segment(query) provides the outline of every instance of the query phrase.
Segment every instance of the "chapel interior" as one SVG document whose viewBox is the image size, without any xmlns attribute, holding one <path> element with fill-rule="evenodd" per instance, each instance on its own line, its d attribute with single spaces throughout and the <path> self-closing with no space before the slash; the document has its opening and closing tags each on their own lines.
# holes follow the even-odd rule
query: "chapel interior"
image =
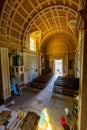
<svg viewBox="0 0 87 130">
<path fill-rule="evenodd" d="M 87 56 L 87 1 L 85 0 L 0 0 L 0 105 L 1 109 L 5 108 L 11 110 L 15 112 L 19 112 L 22 106 L 24 111 L 28 112 L 26 119 L 27 120 L 29 114 L 37 114 L 39 125 L 38 125 L 37 121 L 33 124 L 33 128 L 29 129 L 30 126 L 25 127 L 25 121 L 23 116 L 22 121 L 21 130 L 83 130 L 87 130 Z M 8 127 L 5 123 L 1 123 L 1 117 L 0 120 L 0 129 L 3 130 L 18 130 L 17 125 L 12 126 L 12 124 Z M 40 119 L 45 111 L 44 119 L 47 113 L 50 119 L 46 118 L 46 123 Z M 61 123 L 62 118 L 66 119 L 68 126 L 66 127 Z M 20 126 L 21 122 L 19 117 L 19 121 L 17 121 L 18 126 Z M 74 115 L 72 112 L 74 103 L 76 103 L 74 106 Z M 67 114 L 68 108 L 69 110 L 68 117 Z M 4 129 L 1 127 L 5 124 Z M 40 114 L 42 110 L 42 115 Z M 46 124 L 50 121 L 50 123 Z"/>
</svg>

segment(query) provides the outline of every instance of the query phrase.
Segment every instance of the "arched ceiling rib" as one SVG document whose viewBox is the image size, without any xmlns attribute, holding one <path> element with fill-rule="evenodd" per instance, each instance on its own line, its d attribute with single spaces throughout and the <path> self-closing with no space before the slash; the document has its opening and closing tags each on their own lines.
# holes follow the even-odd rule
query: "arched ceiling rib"
<svg viewBox="0 0 87 130">
<path fill-rule="evenodd" d="M 59 34 L 57 33 L 55 33 L 55 37 L 54 35 L 51 35 L 47 36 L 47 39 L 46 37 L 42 43 L 41 48 L 40 48 L 42 52 L 45 52 L 47 46 L 51 44 L 50 43 L 54 44 L 55 43 L 59 43 L 57 44 L 61 43 L 63 46 L 64 44 L 67 49 L 67 52 L 71 52 L 75 51 L 75 43 L 74 38 L 73 40 L 71 36 L 69 37 L 67 37 L 67 34 L 61 34 L 61 37 L 59 32 Z M 71 38 L 71 39 L 70 40 L 70 38 Z"/>
<path fill-rule="evenodd" d="M 68 54 L 69 53 L 68 48 L 65 44 L 65 43 L 57 41 L 55 41 L 55 38 L 54 40 L 47 44 L 47 46 L 45 50 L 45 53 L 46 55 L 54 57 L 55 56 Z M 49 47 L 50 45 L 50 49 Z M 42 50 L 42 52 L 43 52 L 43 51 Z"/>
<path fill-rule="evenodd" d="M 68 38 L 70 35 L 70 38 L 75 39 L 75 43 L 77 39 L 76 30 L 75 31 L 77 21 L 78 13 L 79 9 L 81 8 L 81 4 L 82 0 L 5 0 L 5 3 L 3 7 L 1 18 L 1 25 L 0 32 L 1 34 L 6 36 L 9 43 L 14 43 L 18 45 L 20 45 L 24 43 L 26 44 L 26 38 L 28 35 L 30 33 L 34 31 L 41 31 L 42 37 L 41 36 L 42 40 L 43 41 L 47 40 L 45 38 L 49 39 L 51 34 L 52 35 L 53 33 L 54 37 L 57 33 L 55 33 L 55 31 L 60 32 L 60 36 L 61 34 L 65 34 Z M 70 21 L 74 21 L 73 25 L 70 25 Z M 49 38 L 45 37 L 45 36 L 49 34 Z"/>
</svg>

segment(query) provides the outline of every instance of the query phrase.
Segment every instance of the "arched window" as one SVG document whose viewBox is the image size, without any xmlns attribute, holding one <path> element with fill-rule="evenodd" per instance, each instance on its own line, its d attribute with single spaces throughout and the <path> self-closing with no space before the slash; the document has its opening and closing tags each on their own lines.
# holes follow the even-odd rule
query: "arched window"
<svg viewBox="0 0 87 130">
<path fill-rule="evenodd" d="M 30 50 L 35 51 L 36 51 L 36 42 L 34 38 L 30 37 Z"/>
</svg>

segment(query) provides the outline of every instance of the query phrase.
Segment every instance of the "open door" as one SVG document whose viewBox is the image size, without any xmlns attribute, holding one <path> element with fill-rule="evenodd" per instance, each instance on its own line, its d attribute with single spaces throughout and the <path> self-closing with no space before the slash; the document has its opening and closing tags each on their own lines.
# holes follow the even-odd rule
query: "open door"
<svg viewBox="0 0 87 130">
<path fill-rule="evenodd" d="M 54 62 L 54 74 L 58 75 L 62 75 L 63 73 L 63 59 L 55 59 Z"/>
</svg>

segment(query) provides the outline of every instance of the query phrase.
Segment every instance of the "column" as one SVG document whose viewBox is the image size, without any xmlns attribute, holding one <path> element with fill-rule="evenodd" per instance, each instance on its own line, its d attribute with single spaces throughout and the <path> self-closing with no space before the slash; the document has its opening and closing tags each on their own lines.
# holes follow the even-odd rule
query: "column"
<svg viewBox="0 0 87 130">
<path fill-rule="evenodd" d="M 81 47 L 82 45 L 81 58 L 81 70 L 80 83 L 79 98 L 79 113 L 78 117 L 79 115 L 78 122 L 78 130 L 87 130 L 87 7 L 84 8 L 86 9 L 81 10 L 80 13 L 82 17 L 82 18 L 84 21 L 84 29 L 82 31 L 82 40 L 81 45 L 82 43 Z"/>
<path fill-rule="evenodd" d="M 38 50 L 37 54 L 38 58 L 38 67 L 37 65 L 38 69 L 38 76 L 41 75 L 41 54 Z"/>
<path fill-rule="evenodd" d="M 8 53 L 8 49 L 4 48 L 0 48 L 0 98 L 4 101 L 10 97 L 11 95 L 10 81 L 9 67 L 9 60 Z"/>
</svg>

